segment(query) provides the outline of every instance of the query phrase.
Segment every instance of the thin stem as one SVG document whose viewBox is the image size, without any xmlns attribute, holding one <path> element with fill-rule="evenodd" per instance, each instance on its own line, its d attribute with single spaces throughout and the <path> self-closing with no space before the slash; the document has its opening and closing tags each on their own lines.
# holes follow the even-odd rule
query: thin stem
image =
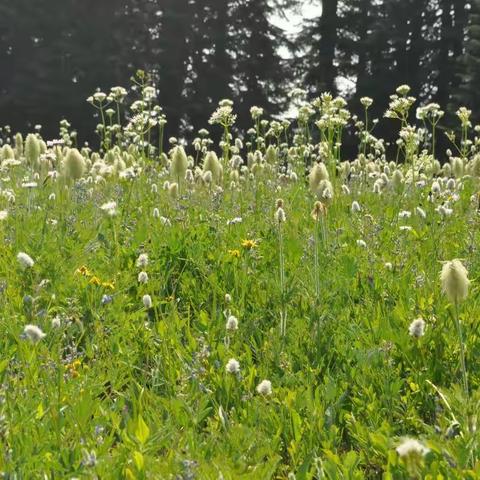
<svg viewBox="0 0 480 480">
<path fill-rule="evenodd" d="M 460 346 L 460 360 L 461 364 L 463 385 L 466 396 L 468 397 L 468 382 L 466 366 L 465 361 L 465 347 L 463 339 L 462 330 L 459 315 L 458 302 L 455 302 L 455 313 L 454 317 L 458 334 Z"/>
</svg>

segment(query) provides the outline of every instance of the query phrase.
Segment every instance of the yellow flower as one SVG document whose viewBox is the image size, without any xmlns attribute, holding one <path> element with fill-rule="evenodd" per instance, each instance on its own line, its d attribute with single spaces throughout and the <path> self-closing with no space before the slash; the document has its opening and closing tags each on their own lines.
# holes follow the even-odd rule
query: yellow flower
<svg viewBox="0 0 480 480">
<path fill-rule="evenodd" d="M 98 277 L 96 276 L 92 276 L 90 280 L 89 279 L 89 284 L 100 286 L 102 283 Z"/>
<path fill-rule="evenodd" d="M 250 250 L 257 247 L 257 242 L 254 240 L 248 239 L 244 239 L 241 244 L 244 249 Z"/>
<path fill-rule="evenodd" d="M 240 256 L 240 251 L 237 249 L 233 249 L 235 250 L 229 250 L 228 252 L 232 257 L 239 258 Z"/>
<path fill-rule="evenodd" d="M 83 266 L 79 267 L 75 272 L 75 274 L 79 274 L 83 276 L 89 277 L 93 275 L 84 264 Z"/>
<path fill-rule="evenodd" d="M 102 282 L 102 287 L 107 288 L 113 290 L 115 289 L 114 283 L 112 282 Z"/>
</svg>

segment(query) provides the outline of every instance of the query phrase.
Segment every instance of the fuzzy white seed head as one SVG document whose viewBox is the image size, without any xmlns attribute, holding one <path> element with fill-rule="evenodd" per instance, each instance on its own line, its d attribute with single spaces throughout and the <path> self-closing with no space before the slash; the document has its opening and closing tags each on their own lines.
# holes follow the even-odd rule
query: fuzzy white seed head
<svg viewBox="0 0 480 480">
<path fill-rule="evenodd" d="M 19 252 L 17 255 L 17 259 L 20 265 L 23 269 L 27 269 L 33 267 L 34 263 L 35 263 L 33 259 L 27 254 L 23 252 Z"/>
<path fill-rule="evenodd" d="M 226 325 L 226 330 L 230 331 L 234 331 L 238 329 L 238 320 L 235 316 L 231 315 L 230 315 L 227 320 Z"/>
<path fill-rule="evenodd" d="M 411 439 L 407 438 L 396 448 L 398 455 L 403 458 L 411 456 L 417 456 L 421 457 L 425 455 L 429 452 L 429 449 L 415 439 Z"/>
<path fill-rule="evenodd" d="M 150 295 L 147 294 L 143 296 L 142 299 L 143 304 L 146 309 L 150 309 L 152 306 L 153 305 L 152 300 Z"/>
<path fill-rule="evenodd" d="M 419 338 L 423 336 L 425 331 L 426 325 L 425 321 L 421 318 L 419 318 L 412 321 L 409 327 L 409 335 L 416 338 Z"/>
<path fill-rule="evenodd" d="M 278 207 L 274 215 L 275 222 L 278 224 L 284 223 L 286 220 L 286 215 L 284 210 L 282 207 Z"/>
<path fill-rule="evenodd" d="M 267 380 L 263 380 L 257 385 L 256 389 L 257 393 L 267 396 L 267 395 L 271 395 L 272 391 L 272 386 L 271 381 Z"/>
<path fill-rule="evenodd" d="M 142 268 L 146 267 L 147 266 L 149 262 L 149 258 L 147 253 L 143 253 L 139 255 L 136 261 L 136 266 Z"/>
<path fill-rule="evenodd" d="M 359 205 L 358 201 L 353 201 L 351 207 L 351 212 L 354 213 L 360 212 L 361 210 L 360 203 Z"/>
<path fill-rule="evenodd" d="M 144 284 L 148 282 L 148 275 L 145 271 L 141 271 L 138 275 L 138 282 Z"/>
<path fill-rule="evenodd" d="M 445 262 L 443 265 L 440 276 L 442 287 L 442 291 L 452 303 L 457 303 L 467 298 L 470 282 L 468 278 L 468 272 L 460 260 L 456 259 Z"/>
<path fill-rule="evenodd" d="M 24 327 L 23 336 L 26 340 L 27 339 L 33 343 L 37 343 L 43 339 L 46 335 L 38 326 L 29 324 Z"/>
<path fill-rule="evenodd" d="M 239 362 L 235 359 L 231 358 L 232 359 L 229 359 L 226 365 L 226 369 L 227 373 L 236 374 L 238 374 L 240 371 L 240 366 Z"/>
</svg>

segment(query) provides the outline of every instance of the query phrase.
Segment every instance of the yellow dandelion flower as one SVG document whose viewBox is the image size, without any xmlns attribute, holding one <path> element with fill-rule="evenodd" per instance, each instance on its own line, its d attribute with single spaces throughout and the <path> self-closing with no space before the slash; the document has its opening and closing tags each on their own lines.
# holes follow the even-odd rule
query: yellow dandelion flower
<svg viewBox="0 0 480 480">
<path fill-rule="evenodd" d="M 92 276 L 90 280 L 89 279 L 89 284 L 100 286 L 102 283 L 100 279 L 96 276 Z"/>
<path fill-rule="evenodd" d="M 247 239 L 246 239 L 241 242 L 242 247 L 248 250 L 249 250 L 253 249 L 257 247 L 257 243 L 255 240 Z"/>
<path fill-rule="evenodd" d="M 232 249 L 234 250 L 229 250 L 228 252 L 232 257 L 239 258 L 240 256 L 240 251 L 237 249 Z"/>
</svg>

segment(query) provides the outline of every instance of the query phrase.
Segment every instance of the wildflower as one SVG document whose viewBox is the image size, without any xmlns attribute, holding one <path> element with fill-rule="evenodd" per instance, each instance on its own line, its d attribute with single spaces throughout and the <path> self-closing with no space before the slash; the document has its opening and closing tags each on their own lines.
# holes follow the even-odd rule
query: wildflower
<svg viewBox="0 0 480 480">
<path fill-rule="evenodd" d="M 136 266 L 139 267 L 143 268 L 147 266 L 149 262 L 149 258 L 147 253 L 143 253 L 139 255 L 136 261 Z"/>
<path fill-rule="evenodd" d="M 235 359 L 231 358 L 232 359 L 229 359 L 226 365 L 226 371 L 229 373 L 234 374 L 238 374 L 240 371 L 240 366 L 239 362 Z"/>
<path fill-rule="evenodd" d="M 230 315 L 227 320 L 226 325 L 226 329 L 229 331 L 234 331 L 238 329 L 238 320 L 235 316 L 231 315 Z"/>
<path fill-rule="evenodd" d="M 234 225 L 240 223 L 242 223 L 243 220 L 242 217 L 236 217 L 232 219 L 227 221 L 227 225 Z"/>
<path fill-rule="evenodd" d="M 393 270 L 393 266 L 391 262 L 386 262 L 384 265 L 384 266 L 387 270 L 391 271 Z"/>
<path fill-rule="evenodd" d="M 153 305 L 152 300 L 150 295 L 147 294 L 143 296 L 142 299 L 143 304 L 146 309 L 150 309 L 152 306 Z"/>
<path fill-rule="evenodd" d="M 257 247 L 257 243 L 255 240 L 247 239 L 246 239 L 241 242 L 242 247 L 246 249 L 247 250 L 251 250 Z"/>
<path fill-rule="evenodd" d="M 279 207 L 275 213 L 274 216 L 276 223 L 280 224 L 286 221 L 286 217 L 285 212 L 282 207 Z"/>
<path fill-rule="evenodd" d="M 224 300 L 226 304 L 231 303 L 232 299 L 231 295 L 227 293 L 226 292 Z"/>
<path fill-rule="evenodd" d="M 115 289 L 114 283 L 109 281 L 105 282 L 101 282 L 101 286 L 108 289 L 113 290 Z"/>
<path fill-rule="evenodd" d="M 360 205 L 357 201 L 353 201 L 351 207 L 351 209 L 352 213 L 356 213 L 361 211 L 361 209 Z"/>
<path fill-rule="evenodd" d="M 363 97 L 360 99 L 360 103 L 366 108 L 369 108 L 373 103 L 373 99 L 369 97 Z"/>
<path fill-rule="evenodd" d="M 440 276 L 442 287 L 442 292 L 446 294 L 448 299 L 453 303 L 458 303 L 458 302 L 466 299 L 470 282 L 468 278 L 468 272 L 460 260 L 454 259 L 455 260 L 448 261 L 443 264 L 442 270 Z"/>
<path fill-rule="evenodd" d="M 33 343 L 37 343 L 43 339 L 46 335 L 38 326 L 29 324 L 24 327 L 23 335 L 24 336 L 22 337 L 27 339 Z"/>
<path fill-rule="evenodd" d="M 257 385 L 256 389 L 257 393 L 267 396 L 267 395 L 271 395 L 272 391 L 272 388 L 271 381 L 267 380 L 263 380 Z"/>
<path fill-rule="evenodd" d="M 98 277 L 94 275 L 94 276 L 91 277 L 88 283 L 93 285 L 100 286 L 102 282 L 101 281 Z"/>
<path fill-rule="evenodd" d="M 364 248 L 368 247 L 367 246 L 366 242 L 364 240 L 360 239 L 359 238 L 356 242 L 357 246 Z"/>
<path fill-rule="evenodd" d="M 6 210 L 2 210 L 1 212 L 0 210 L 0 221 L 2 221 L 6 219 L 8 215 L 8 212 Z"/>
<path fill-rule="evenodd" d="M 186 171 L 188 167 L 188 159 L 185 151 L 182 146 L 177 146 L 172 150 L 171 159 L 171 172 L 174 177 L 178 179 L 184 178 Z"/>
<path fill-rule="evenodd" d="M 175 182 L 171 183 L 170 184 L 168 190 L 169 196 L 173 199 L 177 198 L 178 194 L 178 184 Z"/>
<path fill-rule="evenodd" d="M 148 282 L 148 275 L 145 271 L 141 271 L 138 275 L 138 282 L 144 284 Z"/>
<path fill-rule="evenodd" d="M 416 211 L 417 215 L 424 219 L 426 218 L 426 213 L 420 206 L 416 207 Z"/>
<path fill-rule="evenodd" d="M 59 316 L 57 315 L 51 320 L 51 324 L 52 328 L 60 328 L 61 324 L 61 320 Z"/>
<path fill-rule="evenodd" d="M 104 203 L 104 204 L 100 206 L 100 209 L 110 216 L 115 216 L 117 213 L 117 203 L 114 201 L 109 201 L 111 202 Z"/>
<path fill-rule="evenodd" d="M 408 330 L 410 335 L 416 338 L 422 337 L 424 334 L 425 329 L 426 325 L 425 321 L 421 318 L 412 321 L 410 325 Z"/>
<path fill-rule="evenodd" d="M 327 209 L 325 205 L 321 202 L 320 201 L 316 201 L 314 205 L 314 207 L 311 213 L 311 217 L 316 221 L 319 221 L 320 217 L 326 215 L 327 211 Z"/>
<path fill-rule="evenodd" d="M 68 152 L 63 165 L 64 174 L 67 180 L 72 180 L 72 181 L 80 179 L 83 175 L 85 170 L 85 160 L 81 153 L 76 149 L 70 149 Z"/>
<path fill-rule="evenodd" d="M 411 212 L 409 211 L 404 210 L 402 211 L 398 214 L 399 218 L 410 218 L 411 216 Z"/>
<path fill-rule="evenodd" d="M 429 452 L 429 449 L 422 444 L 418 440 L 406 438 L 396 449 L 396 450 L 400 457 L 418 456 L 421 457 L 425 455 Z"/>
<path fill-rule="evenodd" d="M 79 274 L 83 276 L 89 277 L 93 275 L 84 264 L 83 266 L 79 267 L 75 272 L 75 274 Z"/>
<path fill-rule="evenodd" d="M 231 256 L 235 258 L 239 258 L 240 256 L 240 251 L 237 249 L 232 249 L 234 250 L 229 250 L 228 252 Z"/>
<path fill-rule="evenodd" d="M 19 252 L 17 256 L 17 259 L 23 269 L 25 269 L 33 267 L 34 263 L 35 263 L 33 259 L 27 254 L 23 252 Z"/>
<path fill-rule="evenodd" d="M 113 299 L 112 295 L 109 295 L 105 294 L 102 296 L 101 303 L 103 305 L 105 305 L 110 303 L 114 300 Z"/>
</svg>

